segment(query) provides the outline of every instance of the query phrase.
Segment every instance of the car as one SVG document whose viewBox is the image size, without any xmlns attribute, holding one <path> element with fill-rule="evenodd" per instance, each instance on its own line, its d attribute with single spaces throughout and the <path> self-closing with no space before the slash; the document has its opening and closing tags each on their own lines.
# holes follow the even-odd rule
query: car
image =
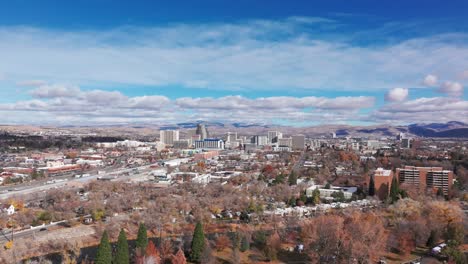
<svg viewBox="0 0 468 264">
<path fill-rule="evenodd" d="M 42 232 L 40 231 L 45 231 L 49 230 L 45 227 L 42 228 L 38 231 Z"/>
</svg>

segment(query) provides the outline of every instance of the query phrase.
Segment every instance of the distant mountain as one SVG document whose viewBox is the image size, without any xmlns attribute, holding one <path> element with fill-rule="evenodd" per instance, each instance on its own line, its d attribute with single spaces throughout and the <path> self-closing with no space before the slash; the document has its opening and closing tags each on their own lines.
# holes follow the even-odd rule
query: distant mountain
<svg viewBox="0 0 468 264">
<path fill-rule="evenodd" d="M 402 132 L 410 136 L 418 137 L 453 138 L 468 138 L 468 124 L 456 121 L 452 121 L 445 123 L 414 124 L 406 126 L 398 126 L 380 125 L 361 127 L 363 126 L 327 126 L 338 136 L 364 137 L 373 136 L 383 136 L 387 137 L 396 136 L 398 133 Z M 316 132 L 318 129 L 314 129 Z"/>
<path fill-rule="evenodd" d="M 444 123 L 440 123 L 420 124 L 413 124 L 409 125 L 410 128 L 413 127 L 428 129 L 431 129 L 435 131 L 444 131 L 452 129 L 467 128 L 468 126 L 467 124 L 461 122 L 455 121 L 449 121 L 451 122 Z"/>
<path fill-rule="evenodd" d="M 261 127 L 268 128 L 269 126 L 263 124 L 253 123 L 232 123 L 231 125 L 237 128 L 242 128 L 257 127 Z"/>
<path fill-rule="evenodd" d="M 464 138 L 468 138 L 468 125 L 461 122 L 453 121 L 446 123 L 416 124 L 412 124 L 408 126 L 408 131 L 412 134 L 423 137 L 447 137 Z"/>
</svg>

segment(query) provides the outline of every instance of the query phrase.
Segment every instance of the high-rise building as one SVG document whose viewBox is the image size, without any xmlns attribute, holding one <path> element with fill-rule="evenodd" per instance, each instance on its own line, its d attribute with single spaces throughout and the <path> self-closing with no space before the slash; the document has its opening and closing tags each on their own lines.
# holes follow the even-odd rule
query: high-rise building
<svg viewBox="0 0 468 264">
<path fill-rule="evenodd" d="M 441 188 L 443 192 L 446 196 L 453 183 L 453 171 L 445 170 L 441 167 L 424 167 L 406 166 L 403 168 L 397 168 L 396 173 L 398 177 L 400 184 L 406 184 L 415 186 L 420 189 L 430 188 L 436 191 Z"/>
<path fill-rule="evenodd" d="M 199 140 L 195 141 L 195 148 L 198 149 L 224 149 L 224 141 L 220 139 L 206 139 L 202 140 Z"/>
<path fill-rule="evenodd" d="M 197 127 L 196 131 L 196 135 L 200 135 L 201 139 L 203 140 L 209 138 L 209 134 L 207 129 L 205 125 L 203 124 L 198 124 Z"/>
<path fill-rule="evenodd" d="M 335 132 L 334 133 L 333 131 L 331 135 L 334 140 L 336 137 L 337 137 Z"/>
<path fill-rule="evenodd" d="M 178 141 L 179 139 L 179 131 L 177 130 L 161 130 L 160 133 L 160 141 L 165 144 L 169 145 L 173 145 L 174 143 L 174 141 Z"/>
<path fill-rule="evenodd" d="M 305 136 L 303 135 L 296 135 L 292 136 L 291 145 L 292 143 L 292 149 L 295 150 L 303 150 L 305 147 Z"/>
<path fill-rule="evenodd" d="M 410 148 L 411 146 L 411 140 L 408 138 L 403 138 L 401 141 L 401 148 Z"/>
<path fill-rule="evenodd" d="M 281 147 L 292 147 L 292 138 L 282 138 L 278 139 L 278 146 Z"/>
<path fill-rule="evenodd" d="M 393 171 L 391 170 L 386 170 L 382 168 L 377 168 L 374 173 L 373 178 L 374 176 L 374 180 L 375 194 L 382 200 L 383 200 L 388 197 L 390 191 L 391 183 L 393 179 Z"/>
<path fill-rule="evenodd" d="M 232 142 L 237 141 L 237 132 L 227 132 L 226 142 Z"/>
<path fill-rule="evenodd" d="M 397 136 L 397 140 L 400 141 L 405 137 L 405 134 L 402 132 L 400 132 Z"/>
<path fill-rule="evenodd" d="M 278 141 L 278 139 L 282 138 L 282 133 L 277 131 L 268 131 L 268 143 L 277 143 Z"/>
<path fill-rule="evenodd" d="M 253 143 L 257 145 L 258 146 L 264 146 L 268 144 L 268 138 L 267 136 L 257 135 L 253 137 L 252 138 L 252 142 L 250 143 Z"/>
</svg>

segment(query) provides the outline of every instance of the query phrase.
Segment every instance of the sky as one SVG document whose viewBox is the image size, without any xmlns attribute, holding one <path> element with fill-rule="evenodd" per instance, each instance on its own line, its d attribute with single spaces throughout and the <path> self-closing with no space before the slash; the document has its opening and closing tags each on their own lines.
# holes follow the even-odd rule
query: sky
<svg viewBox="0 0 468 264">
<path fill-rule="evenodd" d="M 303 126 L 327 124 L 371 125 L 378 124 L 403 124 L 457 121 L 468 122 L 468 96 L 464 89 L 468 83 L 468 1 L 335 1 L 136 1 L 84 0 L 71 2 L 14 0 L 0 2 L 0 124 L 74 125 L 147 124 L 172 124 L 180 122 L 207 121 L 236 122 Z"/>
</svg>

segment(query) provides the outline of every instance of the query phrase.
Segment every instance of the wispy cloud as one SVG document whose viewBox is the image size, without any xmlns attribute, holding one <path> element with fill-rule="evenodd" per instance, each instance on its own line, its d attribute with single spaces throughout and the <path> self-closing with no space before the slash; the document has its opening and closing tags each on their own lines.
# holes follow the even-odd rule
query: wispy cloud
<svg viewBox="0 0 468 264">
<path fill-rule="evenodd" d="M 450 96 L 459 96 L 463 95 L 463 88 L 462 84 L 458 82 L 447 81 L 443 83 L 438 90 L 439 92 L 448 94 Z"/>
<path fill-rule="evenodd" d="M 434 97 L 432 98 L 420 98 L 399 103 L 388 104 L 376 110 L 369 116 L 368 121 L 375 122 L 401 123 L 422 122 L 445 122 L 455 120 L 464 122 L 468 122 L 468 101 L 456 98 L 438 97 Z"/>
<path fill-rule="evenodd" d="M 17 79 L 37 79 L 86 85 L 130 84 L 160 86 L 174 85 L 190 87 L 233 90 L 244 89 L 275 90 L 287 88 L 305 90 L 324 89 L 347 90 L 388 89 L 396 86 L 409 87 L 419 87 L 418 79 L 429 71 L 448 79 L 464 69 L 468 56 L 467 36 L 463 34 L 440 35 L 403 40 L 386 44 L 360 46 L 342 38 L 333 39 L 325 37 L 323 28 L 334 26 L 336 21 L 320 18 L 292 17 L 281 21 L 255 20 L 241 23 L 188 25 L 180 24 L 148 28 L 123 27 L 104 31 L 86 31 L 66 32 L 35 28 L 4 27 L 0 29 L 0 56 L 4 62 L 0 66 L 0 72 L 5 72 Z"/>
</svg>

